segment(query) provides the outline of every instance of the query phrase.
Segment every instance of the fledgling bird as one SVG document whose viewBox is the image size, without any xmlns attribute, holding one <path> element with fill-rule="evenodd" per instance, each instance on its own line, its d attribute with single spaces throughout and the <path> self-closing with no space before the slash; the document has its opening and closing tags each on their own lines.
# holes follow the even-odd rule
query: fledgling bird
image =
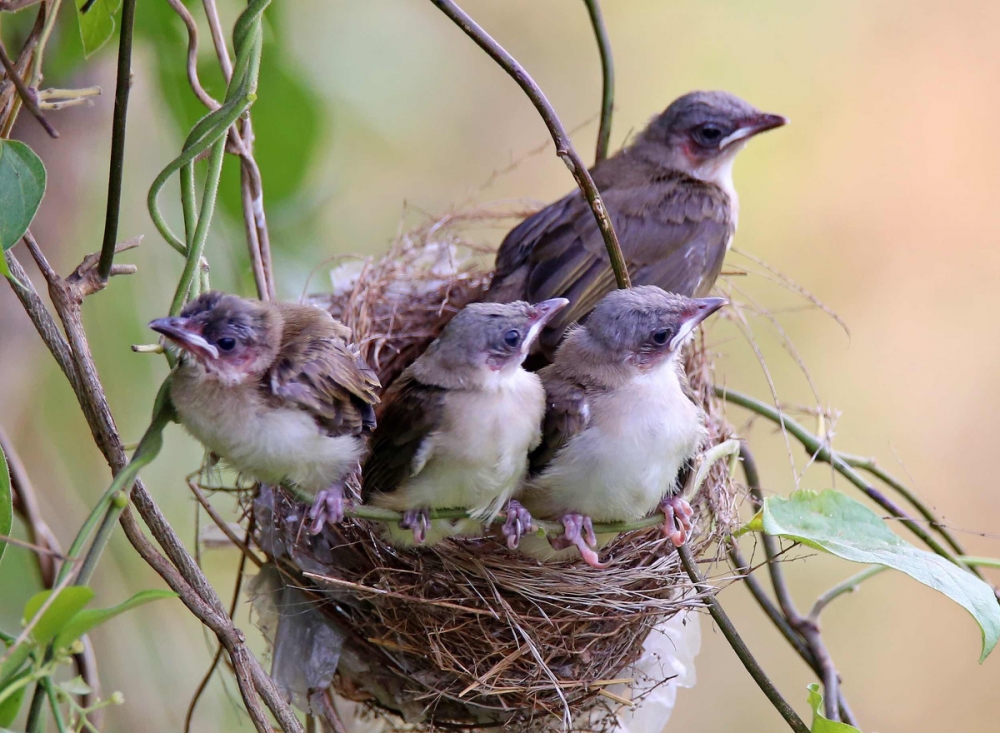
<svg viewBox="0 0 1000 733">
<path fill-rule="evenodd" d="M 534 517 L 560 519 L 566 532 L 552 543 L 557 550 L 576 546 L 586 563 L 600 568 L 592 522 L 626 522 L 643 518 L 658 507 L 665 515 L 663 531 L 677 547 L 683 544 L 691 527 L 691 507 L 675 494 L 679 471 L 695 454 L 706 435 L 703 412 L 684 392 L 678 353 L 699 324 L 727 302 L 720 298 L 693 299 L 669 293 L 655 286 L 641 286 L 611 292 L 602 299 L 584 325 L 570 330 L 551 364 L 539 372 L 546 391 L 547 406 L 541 443 L 530 457 L 530 475 L 521 502 Z M 538 557 L 552 556 L 551 550 L 535 537 L 527 537 L 521 548 Z"/>
<path fill-rule="evenodd" d="M 192 435 L 240 473 L 269 484 L 283 484 L 312 501 L 310 532 L 320 532 L 325 522 L 338 523 L 343 517 L 345 501 L 343 480 L 360 461 L 366 438 L 375 427 L 378 379 L 350 343 L 351 331 L 320 308 L 293 303 L 253 301 L 215 291 L 203 294 L 185 307 L 180 316 L 157 319 L 148 324 L 180 349 L 181 355 L 171 386 L 170 396 L 183 425 Z"/>
<path fill-rule="evenodd" d="M 545 397 L 540 378 L 521 367 L 534 340 L 548 321 L 568 302 L 558 297 L 533 305 L 522 302 L 468 305 L 456 315 L 423 354 L 401 374 L 386 393 L 378 411 L 378 426 L 371 440 L 371 451 L 362 468 L 362 495 L 365 503 L 404 512 L 404 522 L 386 527 L 390 540 L 399 545 L 432 544 L 447 536 L 475 536 L 507 505 L 509 518 L 504 530 L 510 544 L 517 543 L 521 527 L 531 522 L 512 499 L 525 474 L 529 452 L 539 444 Z M 429 520 L 429 509 L 467 508 L 471 518 Z"/>
<path fill-rule="evenodd" d="M 739 205 L 731 174 L 735 157 L 752 136 L 788 123 L 781 115 L 764 113 L 734 95 L 719 91 L 688 93 L 674 101 L 641 132 L 632 144 L 594 166 L 591 172 L 615 228 L 634 285 L 656 285 L 670 292 L 695 298 L 707 295 L 719 274 L 737 224 Z M 567 297 L 572 304 L 551 321 L 539 341 L 539 347 L 549 361 L 568 325 L 583 321 L 601 298 L 616 286 L 605 245 L 587 201 L 578 189 L 523 221 L 506 236 L 497 254 L 494 280 L 484 298 L 488 302 L 537 301 L 554 297 Z"/>
</svg>

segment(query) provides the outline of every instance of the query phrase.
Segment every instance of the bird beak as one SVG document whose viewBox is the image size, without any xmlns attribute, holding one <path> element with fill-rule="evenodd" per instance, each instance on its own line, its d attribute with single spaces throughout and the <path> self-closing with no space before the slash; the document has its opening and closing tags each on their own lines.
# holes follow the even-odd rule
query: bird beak
<svg viewBox="0 0 1000 733">
<path fill-rule="evenodd" d="M 747 139 L 760 133 L 783 126 L 789 123 L 789 119 L 783 116 L 769 113 L 758 113 L 743 120 L 736 130 L 720 142 L 719 147 L 723 149 L 736 142 Z"/>
<path fill-rule="evenodd" d="M 552 319 L 555 314 L 569 304 L 569 300 L 565 298 L 553 298 L 533 305 L 533 314 L 528 334 L 522 343 L 522 349 L 526 353 L 535 339 L 547 323 Z"/>
<path fill-rule="evenodd" d="M 693 307 L 682 322 L 675 337 L 671 340 L 670 347 L 671 352 L 677 350 L 700 323 L 727 304 L 728 299 L 715 297 L 692 299 Z"/>
<path fill-rule="evenodd" d="M 148 324 L 150 328 L 165 336 L 181 348 L 194 354 L 204 359 L 219 359 L 218 349 L 207 341 L 193 329 L 188 319 L 181 317 L 168 317 L 154 320 Z"/>
</svg>

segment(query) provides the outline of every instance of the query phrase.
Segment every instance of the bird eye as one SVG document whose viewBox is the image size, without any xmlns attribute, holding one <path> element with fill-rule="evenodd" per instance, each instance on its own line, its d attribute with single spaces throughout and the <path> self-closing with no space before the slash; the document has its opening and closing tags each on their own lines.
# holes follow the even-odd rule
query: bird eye
<svg viewBox="0 0 1000 733">
<path fill-rule="evenodd" d="M 515 329 L 511 329 L 504 334 L 504 343 L 511 348 L 518 346 L 521 340 L 521 333 Z"/>
<path fill-rule="evenodd" d="M 699 128 L 696 135 L 703 144 L 712 145 L 716 144 L 723 138 L 723 132 L 720 128 L 713 124 L 706 124 Z"/>
<path fill-rule="evenodd" d="M 653 343 L 659 346 L 665 345 L 669 342 L 673 335 L 672 329 L 659 329 L 653 333 L 652 338 Z"/>
<path fill-rule="evenodd" d="M 236 345 L 236 340 L 231 337 L 225 337 L 218 339 L 217 344 L 218 348 L 223 351 L 227 352 L 232 350 Z"/>
</svg>

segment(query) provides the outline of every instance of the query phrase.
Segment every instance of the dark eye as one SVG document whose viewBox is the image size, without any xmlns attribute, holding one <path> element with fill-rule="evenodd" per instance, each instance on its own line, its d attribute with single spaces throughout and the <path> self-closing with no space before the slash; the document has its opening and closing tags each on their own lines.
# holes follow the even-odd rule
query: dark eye
<svg viewBox="0 0 1000 733">
<path fill-rule="evenodd" d="M 708 145 L 716 145 L 723 137 L 723 131 L 717 126 L 713 124 L 705 124 L 698 129 L 696 134 L 700 143 Z"/>
<path fill-rule="evenodd" d="M 653 333 L 652 338 L 653 343 L 659 346 L 665 345 L 669 342 L 673 335 L 672 329 L 659 329 Z"/>
<path fill-rule="evenodd" d="M 232 350 L 236 345 L 236 339 L 229 337 L 222 337 L 216 342 L 219 349 L 227 352 Z"/>
<path fill-rule="evenodd" d="M 519 331 L 515 329 L 511 329 L 505 333 L 503 338 L 506 345 L 512 348 L 518 346 L 521 340 L 521 335 Z"/>
</svg>

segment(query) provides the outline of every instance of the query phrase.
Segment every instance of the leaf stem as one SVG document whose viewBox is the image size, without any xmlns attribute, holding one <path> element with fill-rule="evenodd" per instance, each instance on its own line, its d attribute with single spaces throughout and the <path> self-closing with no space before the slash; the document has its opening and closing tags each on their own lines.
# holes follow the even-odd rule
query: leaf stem
<svg viewBox="0 0 1000 733">
<path fill-rule="evenodd" d="M 98 275 L 102 281 L 107 281 L 111 274 L 118 234 L 124 167 L 127 113 L 131 81 L 131 60 L 136 0 L 123 0 L 121 18 L 121 26 L 117 66 L 116 90 L 113 117 L 108 192 L 105 225 L 98 271 Z"/>
<path fill-rule="evenodd" d="M 430 0 L 435 5 L 492 58 L 521 88 L 535 106 L 555 142 L 557 154 L 569 168 L 589 204 L 603 238 L 618 287 L 623 288 L 632 287 L 623 253 L 609 215 L 598 190 L 586 166 L 573 146 L 569 136 L 554 109 L 538 85 L 517 61 L 452 0 Z"/>
</svg>

